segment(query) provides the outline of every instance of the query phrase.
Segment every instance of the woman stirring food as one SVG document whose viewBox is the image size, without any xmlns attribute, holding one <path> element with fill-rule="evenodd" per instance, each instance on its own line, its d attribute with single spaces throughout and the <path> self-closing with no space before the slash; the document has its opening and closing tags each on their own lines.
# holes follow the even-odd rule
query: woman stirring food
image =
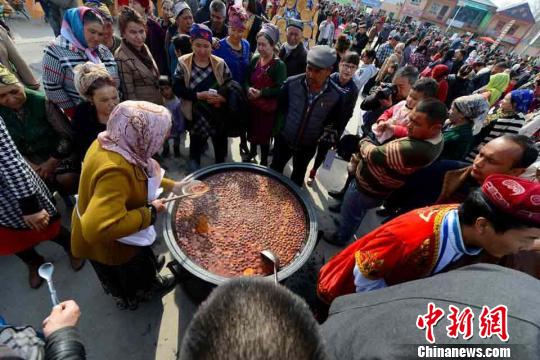
<svg viewBox="0 0 540 360">
<path fill-rule="evenodd" d="M 110 293 L 116 300 L 119 307 L 133 309 L 137 308 L 139 302 L 146 300 L 154 294 L 167 291 L 173 288 L 175 281 L 172 275 L 163 276 L 158 274 L 160 265 L 150 246 L 157 236 L 153 227 L 157 214 L 166 210 L 162 200 L 157 198 L 159 185 L 175 193 L 181 193 L 181 184 L 162 177 L 162 172 L 157 162 L 151 158 L 161 149 L 171 127 L 171 115 L 165 107 L 145 102 L 127 101 L 118 105 L 112 112 L 105 132 L 100 133 L 89 149 L 84 160 L 79 190 L 79 197 L 72 216 L 72 249 L 74 254 L 90 260 L 99 279 L 106 293 Z"/>
</svg>

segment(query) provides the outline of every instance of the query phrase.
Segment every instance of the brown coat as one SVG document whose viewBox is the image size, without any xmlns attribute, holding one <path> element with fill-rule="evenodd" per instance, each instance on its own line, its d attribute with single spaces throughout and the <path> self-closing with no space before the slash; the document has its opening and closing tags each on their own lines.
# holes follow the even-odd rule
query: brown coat
<svg viewBox="0 0 540 360">
<path fill-rule="evenodd" d="M 121 80 L 121 89 L 124 100 L 148 101 L 160 105 L 164 104 L 160 93 L 158 83 L 160 74 L 156 64 L 146 44 L 143 49 L 152 60 L 153 68 L 149 69 L 126 45 L 123 40 L 121 46 L 116 50 L 114 55 L 118 66 L 119 76 Z"/>
<path fill-rule="evenodd" d="M 25 86 L 35 90 L 39 89 L 39 81 L 37 81 L 29 67 L 21 56 L 12 40 L 5 29 L 0 26 L 0 63 L 2 64 L 12 71 L 21 81 Z"/>
<path fill-rule="evenodd" d="M 460 199 L 456 198 L 455 192 L 464 184 L 469 177 L 473 166 L 469 166 L 464 168 L 448 171 L 447 171 L 444 177 L 442 189 L 440 194 L 436 202 L 438 204 L 458 203 L 463 201 L 463 198 Z"/>
</svg>

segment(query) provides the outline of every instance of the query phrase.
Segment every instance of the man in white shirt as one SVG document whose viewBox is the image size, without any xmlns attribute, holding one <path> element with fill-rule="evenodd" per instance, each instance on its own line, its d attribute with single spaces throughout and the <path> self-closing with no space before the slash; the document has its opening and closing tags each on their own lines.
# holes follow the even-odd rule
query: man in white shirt
<svg viewBox="0 0 540 360">
<path fill-rule="evenodd" d="M 333 44 L 333 39 L 335 30 L 335 26 L 332 19 L 332 15 L 328 12 L 326 20 L 322 21 L 319 27 L 319 34 L 317 44 L 321 45 L 325 45 L 332 46 Z"/>
<path fill-rule="evenodd" d="M 374 64 L 376 53 L 374 50 L 363 50 L 361 56 L 361 60 L 362 62 L 360 66 L 353 77 L 353 81 L 354 81 L 360 93 L 362 93 L 363 88 L 366 83 L 372 78 L 376 75 L 379 69 Z"/>
</svg>

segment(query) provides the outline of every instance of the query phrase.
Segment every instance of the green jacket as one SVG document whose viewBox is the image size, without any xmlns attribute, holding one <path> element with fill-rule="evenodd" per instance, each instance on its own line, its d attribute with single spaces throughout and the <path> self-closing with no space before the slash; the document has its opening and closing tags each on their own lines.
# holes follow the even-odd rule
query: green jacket
<svg viewBox="0 0 540 360">
<path fill-rule="evenodd" d="M 469 151 L 473 141 L 472 126 L 469 122 L 468 123 L 453 127 L 443 131 L 444 143 L 443 151 L 441 155 L 441 159 L 452 160 L 463 160 Z"/>
</svg>

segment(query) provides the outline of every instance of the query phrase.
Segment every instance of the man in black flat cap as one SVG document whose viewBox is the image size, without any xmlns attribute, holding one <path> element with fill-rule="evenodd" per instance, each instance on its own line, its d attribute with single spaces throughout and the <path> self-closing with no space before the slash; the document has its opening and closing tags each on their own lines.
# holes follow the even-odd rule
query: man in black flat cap
<svg viewBox="0 0 540 360">
<path fill-rule="evenodd" d="M 303 22 L 300 20 L 292 18 L 287 20 L 287 33 L 286 31 L 287 42 L 283 44 L 279 52 L 279 58 L 286 64 L 287 70 L 287 77 L 288 77 L 304 73 L 306 69 L 307 57 L 307 51 L 303 43 Z"/>
<path fill-rule="evenodd" d="M 335 50 L 325 45 L 319 45 L 310 49 L 307 55 L 306 73 L 290 77 L 285 82 L 281 90 L 278 102 L 278 113 L 283 114 L 284 122 L 282 129 L 275 139 L 274 153 L 271 168 L 276 171 L 282 173 L 285 166 L 292 157 L 293 160 L 293 169 L 291 178 L 299 187 L 303 185 L 307 167 L 316 150 L 319 141 L 335 142 L 337 135 L 336 124 L 340 124 L 342 115 L 340 109 L 343 93 L 329 79 L 336 57 Z"/>
</svg>

